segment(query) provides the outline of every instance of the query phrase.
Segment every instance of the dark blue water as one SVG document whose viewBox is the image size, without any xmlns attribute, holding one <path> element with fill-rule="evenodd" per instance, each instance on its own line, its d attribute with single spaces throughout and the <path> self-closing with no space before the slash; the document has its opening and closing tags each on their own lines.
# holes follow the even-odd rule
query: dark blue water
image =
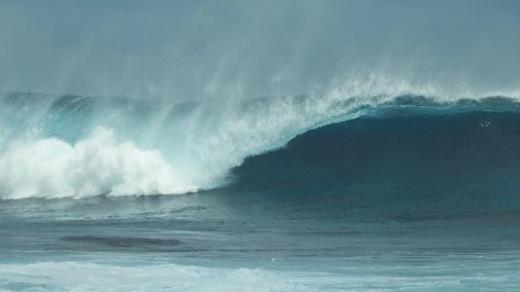
<svg viewBox="0 0 520 292">
<path fill-rule="evenodd" d="M 520 289 L 520 182 L 520 113 L 507 106 L 471 106 L 454 110 L 428 110 L 416 105 L 384 107 L 356 119 L 322 127 L 297 136 L 281 149 L 250 158 L 232 170 L 229 184 L 212 190 L 179 196 L 110 197 L 101 196 L 79 199 L 29 199 L 0 201 L 0 289 L 37 291 L 50 290 L 106 291 L 107 287 L 114 290 L 245 291 L 403 290 L 438 291 L 515 291 Z"/>
</svg>

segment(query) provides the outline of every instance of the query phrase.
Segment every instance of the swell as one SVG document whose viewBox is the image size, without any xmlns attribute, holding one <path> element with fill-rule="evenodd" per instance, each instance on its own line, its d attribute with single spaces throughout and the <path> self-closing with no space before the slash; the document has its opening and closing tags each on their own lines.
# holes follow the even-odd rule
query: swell
<svg viewBox="0 0 520 292">
<path fill-rule="evenodd" d="M 483 106 L 470 110 L 431 110 L 427 113 L 416 108 L 405 110 L 401 108 L 388 109 L 353 120 L 325 126 L 308 132 L 295 138 L 284 149 L 247 159 L 244 164 L 232 171 L 236 177 L 236 183 L 226 190 L 236 193 L 246 194 L 251 193 L 274 198 L 299 196 L 305 198 L 320 198 L 320 205 L 326 205 L 330 217 L 336 209 L 349 209 L 350 214 L 377 214 L 401 219 L 492 214 L 499 212 L 517 212 L 520 208 L 520 200 L 517 194 L 520 189 L 520 114 L 511 104 L 508 111 L 504 111 L 502 102 L 496 99 Z"/>
<path fill-rule="evenodd" d="M 187 101 L 171 102 L 135 99 L 82 97 L 69 95 L 57 97 L 36 94 L 3 94 L 0 100 L 0 197 L 12 199 L 34 197 L 86 197 L 104 194 L 113 195 L 179 194 L 229 185 L 236 187 L 262 185 L 261 179 L 255 180 L 247 165 L 239 167 L 246 158 L 269 152 L 284 146 L 295 137 L 312 129 L 365 116 L 388 120 L 394 116 L 405 117 L 438 114 L 459 114 L 475 111 L 489 111 L 501 113 L 516 113 L 519 107 L 514 98 L 496 97 L 465 99 L 448 99 L 406 94 L 395 95 L 383 94 L 351 96 L 340 93 L 317 96 L 294 96 L 236 100 L 224 103 L 213 101 Z M 322 166 L 329 169 L 319 169 L 320 164 L 303 165 L 305 169 L 313 169 L 322 176 L 337 175 L 335 162 L 327 158 L 327 148 L 308 155 L 324 162 Z M 328 140 L 320 138 L 318 143 L 335 145 L 345 137 L 339 134 Z M 289 178 L 300 175 L 301 170 L 295 169 L 279 175 Z M 357 178 L 355 170 L 344 177 L 350 180 Z M 274 173 L 283 167 L 274 162 L 272 168 Z M 275 187 L 276 182 L 272 181 L 263 187 L 267 189 Z M 313 131 L 302 136 L 313 137 Z M 387 145 L 389 153 L 394 145 Z M 352 141 L 357 141 L 359 137 L 351 137 Z M 377 165 L 375 161 L 370 161 L 370 165 Z M 403 124 L 404 133 L 407 125 Z"/>
</svg>

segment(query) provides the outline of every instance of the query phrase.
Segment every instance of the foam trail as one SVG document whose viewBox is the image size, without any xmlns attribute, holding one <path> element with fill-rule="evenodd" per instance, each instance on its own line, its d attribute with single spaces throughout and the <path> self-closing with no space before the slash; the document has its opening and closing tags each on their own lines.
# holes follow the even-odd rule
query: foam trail
<svg viewBox="0 0 520 292">
<path fill-rule="evenodd" d="M 0 287 L 21 287 L 29 289 L 43 286 L 53 290 L 92 291 L 106 291 L 107 287 L 112 291 L 208 291 L 301 291 L 306 287 L 277 275 L 272 272 L 255 269 L 240 268 L 238 269 L 210 268 L 170 264 L 154 265 L 147 265 L 135 267 L 109 265 L 105 264 L 68 262 L 44 262 L 32 264 L 0 264 Z M 111 277 L 105 277 L 108 273 Z"/>
</svg>

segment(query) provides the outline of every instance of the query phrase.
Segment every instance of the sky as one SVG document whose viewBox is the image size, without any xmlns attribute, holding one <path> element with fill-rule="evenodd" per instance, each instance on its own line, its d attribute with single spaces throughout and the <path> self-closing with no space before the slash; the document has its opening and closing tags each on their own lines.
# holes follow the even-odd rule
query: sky
<svg viewBox="0 0 520 292">
<path fill-rule="evenodd" d="M 520 1 L 443 0 L 433 1 L 391 0 L 267 1 L 131 1 L 74 0 L 70 1 L 0 0 L 0 90 L 102 96 L 124 96 L 142 98 L 188 99 L 238 97 L 242 98 L 289 94 L 303 94 L 324 91 L 343 82 L 368 79 L 374 77 L 451 88 L 471 88 L 475 91 L 520 89 Z"/>
</svg>

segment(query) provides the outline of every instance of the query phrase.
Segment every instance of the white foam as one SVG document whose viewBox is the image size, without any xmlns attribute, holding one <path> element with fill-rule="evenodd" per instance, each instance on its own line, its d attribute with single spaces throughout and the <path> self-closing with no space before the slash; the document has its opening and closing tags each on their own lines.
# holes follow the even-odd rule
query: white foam
<svg viewBox="0 0 520 292">
<path fill-rule="evenodd" d="M 37 290 L 98 291 L 252 291 L 302 291 L 306 288 L 301 285 L 297 285 L 270 272 L 257 269 L 240 268 L 236 269 L 216 268 L 210 268 L 169 264 L 137 266 L 131 267 L 92 263 L 66 262 L 44 262 L 28 264 L 0 264 L 0 288 L 7 288 L 18 287 L 17 289 Z"/>
<path fill-rule="evenodd" d="M 197 190 L 197 188 L 182 180 L 182 174 L 176 173 L 157 151 L 147 151 L 139 149 L 130 142 L 120 143 L 116 141 L 113 131 L 103 128 L 97 128 L 89 137 L 75 144 L 71 144 L 55 138 L 40 139 L 13 143 L 0 157 L 0 192 L 4 198 L 15 199 L 33 197 L 81 197 L 105 194 L 114 195 L 183 193 Z"/>
</svg>

